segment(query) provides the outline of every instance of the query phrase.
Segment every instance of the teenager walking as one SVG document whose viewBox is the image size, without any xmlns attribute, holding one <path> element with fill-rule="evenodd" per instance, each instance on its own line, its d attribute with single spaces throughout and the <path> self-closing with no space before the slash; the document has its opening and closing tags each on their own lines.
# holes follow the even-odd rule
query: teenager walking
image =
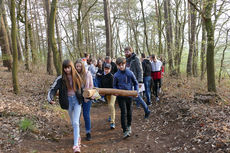
<svg viewBox="0 0 230 153">
<path fill-rule="evenodd" d="M 62 109 L 64 109 L 68 110 L 68 111 L 73 129 L 74 139 L 73 151 L 76 152 L 80 152 L 80 128 L 79 124 L 81 111 L 81 103 L 83 102 L 83 98 L 82 93 L 83 95 L 82 85 L 82 81 L 80 76 L 75 69 L 74 66 L 73 62 L 69 60 L 64 60 L 62 66 L 62 75 L 57 77 L 50 89 L 48 93 L 47 99 L 50 104 L 54 104 L 55 103 L 53 99 L 59 89 L 59 102 Z"/>
</svg>

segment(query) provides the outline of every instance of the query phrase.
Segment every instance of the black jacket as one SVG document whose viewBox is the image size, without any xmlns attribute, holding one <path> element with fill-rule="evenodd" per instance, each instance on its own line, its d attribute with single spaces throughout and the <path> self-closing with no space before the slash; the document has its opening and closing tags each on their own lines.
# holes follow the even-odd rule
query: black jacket
<svg viewBox="0 0 230 153">
<path fill-rule="evenodd" d="M 148 59 L 144 59 L 142 62 L 143 76 L 143 77 L 150 76 L 151 76 L 151 72 L 152 70 L 150 61 Z"/>
<path fill-rule="evenodd" d="M 139 59 L 136 55 L 135 53 L 132 53 L 131 57 L 127 58 L 126 59 L 126 67 L 130 68 L 130 69 L 134 74 L 136 78 L 138 81 L 139 82 L 143 82 L 143 72 L 140 60 Z"/>
<path fill-rule="evenodd" d="M 113 75 L 110 73 L 106 74 L 108 75 L 103 75 L 105 74 L 102 75 L 101 84 L 101 88 L 113 88 Z"/>
<path fill-rule="evenodd" d="M 69 105 L 68 96 L 68 90 L 66 85 L 63 79 L 62 80 L 62 76 L 58 76 L 51 87 L 48 93 L 47 99 L 49 103 L 50 102 L 51 102 L 59 89 L 59 103 L 62 109 L 68 109 Z M 78 100 L 78 101 L 80 105 L 83 101 L 84 100 L 83 95 L 83 90 L 81 87 L 81 89 L 76 91 L 75 94 Z M 78 89 L 78 87 L 75 88 Z"/>
</svg>

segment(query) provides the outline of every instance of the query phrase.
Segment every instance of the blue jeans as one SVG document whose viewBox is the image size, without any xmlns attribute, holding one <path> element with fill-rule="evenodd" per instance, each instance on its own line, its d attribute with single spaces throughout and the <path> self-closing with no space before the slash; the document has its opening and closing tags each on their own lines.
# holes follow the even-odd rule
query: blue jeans
<svg viewBox="0 0 230 153">
<path fill-rule="evenodd" d="M 91 126 L 90 111 L 92 103 L 92 101 L 87 101 L 89 102 L 84 102 L 82 103 L 83 109 L 83 114 L 85 125 L 86 133 L 90 133 L 91 131 Z"/>
<path fill-rule="evenodd" d="M 147 105 L 140 95 L 140 94 L 137 95 L 139 96 L 135 98 L 136 103 L 142 104 L 141 105 L 143 108 L 145 112 L 145 114 L 149 112 L 148 106 Z"/>
<path fill-rule="evenodd" d="M 147 76 L 142 79 L 144 79 L 143 82 L 144 80 L 145 92 L 147 100 L 147 104 L 151 104 L 151 92 L 150 88 L 151 84 L 151 76 Z"/>
<path fill-rule="evenodd" d="M 73 129 L 74 139 L 74 146 L 77 146 L 78 145 L 78 141 L 80 137 L 80 125 L 79 121 L 80 122 L 81 106 L 78 101 L 76 97 L 77 96 L 68 96 L 69 106 L 68 111 L 70 118 Z"/>
<path fill-rule="evenodd" d="M 93 80 L 94 87 L 100 87 L 98 85 L 98 81 L 95 77 Z"/>
</svg>

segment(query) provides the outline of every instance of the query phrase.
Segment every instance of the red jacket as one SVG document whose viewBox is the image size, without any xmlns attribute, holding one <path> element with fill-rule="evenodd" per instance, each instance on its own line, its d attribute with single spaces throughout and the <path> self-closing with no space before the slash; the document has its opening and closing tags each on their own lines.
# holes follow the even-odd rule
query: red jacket
<svg viewBox="0 0 230 153">
<path fill-rule="evenodd" d="M 160 79 L 164 76 L 163 75 L 162 73 L 164 72 L 164 66 L 162 66 L 160 71 L 156 71 L 152 72 L 154 71 L 151 72 L 151 76 L 153 80 Z"/>
</svg>

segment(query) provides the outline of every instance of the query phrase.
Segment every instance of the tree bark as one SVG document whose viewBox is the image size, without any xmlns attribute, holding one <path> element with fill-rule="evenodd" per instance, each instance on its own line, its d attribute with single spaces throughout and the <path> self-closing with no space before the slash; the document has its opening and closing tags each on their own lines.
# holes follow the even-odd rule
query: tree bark
<svg viewBox="0 0 230 153">
<path fill-rule="evenodd" d="M 32 24 L 30 23 L 28 23 L 28 28 L 29 36 L 31 51 L 32 57 L 32 61 L 33 65 L 36 65 L 37 63 L 37 54 L 35 45 L 33 32 L 32 28 Z"/>
<path fill-rule="evenodd" d="M 200 57 L 201 63 L 200 68 L 201 66 L 201 80 L 203 80 L 205 72 L 205 62 L 206 48 L 207 39 L 205 26 L 204 21 L 204 19 L 202 19 L 202 37 L 201 48 L 201 52 Z"/>
<path fill-rule="evenodd" d="M 212 11 L 213 5 L 215 0 L 208 0 L 210 1 L 206 1 L 204 9 L 205 11 L 205 25 L 207 33 L 207 53 L 206 57 L 207 75 L 207 81 L 208 91 L 211 92 L 216 92 L 215 76 L 214 51 L 214 29 L 213 24 L 211 19 L 212 15 Z"/>
<path fill-rule="evenodd" d="M 48 74 L 51 75 L 53 74 L 52 65 L 52 57 L 53 57 L 52 53 L 51 42 L 49 36 L 49 27 L 48 25 L 47 27 L 47 32 L 46 30 L 47 36 L 48 51 L 47 54 L 47 69 L 46 69 Z M 49 22 L 50 14 L 50 0 L 45 0 L 43 1 L 45 5 L 45 9 L 47 14 L 47 18 L 46 20 L 47 26 Z"/>
<path fill-rule="evenodd" d="M 8 68 L 8 70 L 9 72 L 12 68 L 12 59 L 11 55 L 10 50 L 9 42 L 6 29 L 5 26 L 4 19 L 3 21 L 3 16 L 0 16 L 0 47 L 1 45 L 2 54 L 3 66 Z"/>
<path fill-rule="evenodd" d="M 223 70 L 224 65 L 225 53 L 226 50 L 228 46 L 228 39 L 229 35 L 228 37 L 229 31 L 230 29 L 228 29 L 226 35 L 226 40 L 225 47 L 224 47 L 222 56 L 220 64 L 219 77 L 218 81 L 220 85 L 221 78 L 221 74 Z"/>
<path fill-rule="evenodd" d="M 166 26 L 165 31 L 166 29 L 166 34 L 167 42 L 166 40 L 167 47 L 168 59 L 169 67 L 169 71 L 171 74 L 174 68 L 173 63 L 173 49 L 172 51 L 173 46 L 172 48 L 173 42 L 172 44 L 173 40 L 172 42 L 173 37 L 172 32 L 171 14 L 170 5 L 170 0 L 165 0 L 164 2 L 164 6 L 165 22 Z"/>
<path fill-rule="evenodd" d="M 14 93 L 17 94 L 19 93 L 18 76 L 18 55 L 17 48 L 16 33 L 17 35 L 16 29 L 16 25 L 15 8 L 15 1 L 13 0 L 11 0 L 11 4 L 10 11 L 12 26 L 11 31 L 12 42 L 13 54 L 13 66 L 12 71 L 13 87 Z"/>
<path fill-rule="evenodd" d="M 94 89 L 85 89 L 83 93 L 83 95 L 85 98 L 89 98 L 93 96 L 95 92 L 98 92 L 99 94 L 106 95 L 116 95 L 114 94 L 121 96 L 130 96 L 137 97 L 138 94 L 137 91 L 123 90 L 119 89 L 105 88 L 96 88 Z"/>
<path fill-rule="evenodd" d="M 55 38 L 55 27 L 54 29 L 55 23 L 55 19 L 56 15 L 57 5 L 58 0 L 52 0 L 51 6 L 51 10 L 50 15 L 48 27 L 49 37 L 50 40 L 53 53 L 53 60 L 57 75 L 61 75 L 62 71 L 61 70 L 61 61 L 59 59 L 59 54 L 57 48 L 57 44 Z"/>
<path fill-rule="evenodd" d="M 29 70 L 29 57 L 28 42 L 28 25 L 27 10 L 27 0 L 25 0 L 25 11 L 24 15 L 25 21 L 25 68 L 28 72 Z"/>
<path fill-rule="evenodd" d="M 62 46 L 60 34 L 59 29 L 59 27 L 58 22 L 56 17 L 55 21 L 56 29 L 56 33 L 58 45 L 58 46 L 59 60 L 62 61 Z"/>
<path fill-rule="evenodd" d="M 160 0 L 155 0 L 156 15 L 157 17 L 157 24 L 158 38 L 159 47 L 158 48 L 158 53 L 159 55 L 163 53 L 162 37 L 162 23 L 161 25 L 162 21 L 161 8 Z"/>
<path fill-rule="evenodd" d="M 196 34 L 195 36 L 196 30 L 196 13 L 195 13 L 196 11 L 193 6 L 189 3 L 188 4 L 189 6 L 188 7 L 189 13 L 190 11 L 189 17 L 190 15 L 189 20 L 189 51 L 187 63 L 187 71 L 186 69 L 187 75 L 188 77 L 192 75 L 192 67 L 193 59 L 193 55 L 196 49 L 195 46 L 195 38 Z M 194 0 L 190 0 L 192 1 Z"/>
<path fill-rule="evenodd" d="M 151 53 L 150 52 L 148 40 L 147 26 L 144 12 L 143 4 L 143 0 L 140 0 L 141 6 L 142 15 L 143 19 L 144 26 L 144 30 L 145 42 L 147 51 L 150 56 Z"/>
<path fill-rule="evenodd" d="M 112 49 L 111 38 L 112 40 L 111 36 L 112 38 L 111 33 L 111 24 L 110 15 L 110 11 L 109 6 L 110 8 L 109 0 L 103 0 L 104 4 L 104 18 L 105 22 L 106 36 L 106 56 L 111 56 Z"/>
</svg>

